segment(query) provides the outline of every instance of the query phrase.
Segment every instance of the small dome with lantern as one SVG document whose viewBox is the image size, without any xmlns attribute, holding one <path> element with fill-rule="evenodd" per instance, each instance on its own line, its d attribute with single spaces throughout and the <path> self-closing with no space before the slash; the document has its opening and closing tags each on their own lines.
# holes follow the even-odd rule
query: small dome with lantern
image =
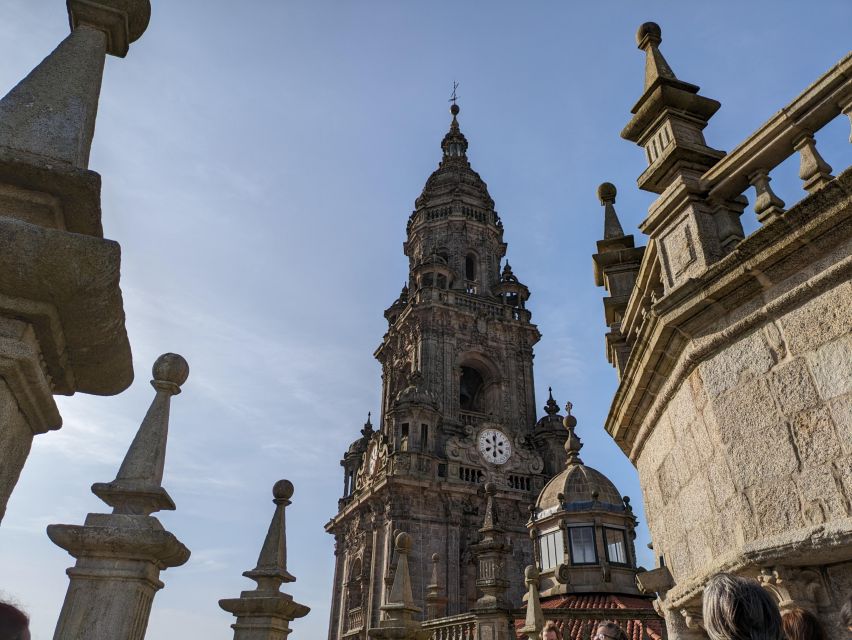
<svg viewBox="0 0 852 640">
<path fill-rule="evenodd" d="M 628 497 L 622 497 L 613 483 L 601 472 L 584 464 L 579 454 L 583 444 L 575 432 L 578 420 L 571 414 L 572 404 L 568 402 L 562 423 L 567 432 L 565 468 L 547 483 L 536 500 L 528 526 L 535 541 L 536 564 L 540 572 L 540 588 L 542 597 L 559 596 L 575 593 L 614 593 L 639 596 L 635 583 L 637 568 L 634 544 L 636 521 Z M 542 427 L 552 427 L 558 411 L 554 401 L 545 407 L 548 416 L 539 421 Z"/>
</svg>

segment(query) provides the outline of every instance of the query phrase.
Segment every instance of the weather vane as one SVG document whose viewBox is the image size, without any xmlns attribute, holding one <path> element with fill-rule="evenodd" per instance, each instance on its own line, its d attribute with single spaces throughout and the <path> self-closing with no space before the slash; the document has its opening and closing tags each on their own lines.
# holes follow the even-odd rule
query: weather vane
<svg viewBox="0 0 852 640">
<path fill-rule="evenodd" d="M 451 97 L 449 101 L 453 103 L 453 105 L 455 105 L 458 97 L 457 94 L 457 89 L 459 85 L 459 83 L 455 81 L 453 83 L 453 91 Z"/>
</svg>

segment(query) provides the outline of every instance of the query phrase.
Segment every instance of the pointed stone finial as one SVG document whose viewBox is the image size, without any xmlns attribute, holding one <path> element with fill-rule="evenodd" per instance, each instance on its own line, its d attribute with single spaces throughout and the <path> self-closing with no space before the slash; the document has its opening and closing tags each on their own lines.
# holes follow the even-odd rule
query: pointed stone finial
<svg viewBox="0 0 852 640">
<path fill-rule="evenodd" d="M 494 498 L 497 492 L 496 485 L 490 482 L 485 484 L 484 490 L 486 495 L 486 506 L 483 527 L 479 530 L 484 533 L 494 531 L 499 529 L 497 515 L 495 511 Z"/>
<path fill-rule="evenodd" d="M 617 190 L 613 184 L 608 182 L 604 182 L 597 188 L 597 194 L 602 206 L 604 206 L 604 240 L 609 240 L 617 238 L 623 238 L 625 235 L 614 206 L 616 200 Z"/>
<path fill-rule="evenodd" d="M 639 26 L 636 37 L 638 48 L 646 53 L 644 88 L 645 92 L 660 79 L 677 80 L 676 76 L 658 48 L 662 40 L 660 26 L 653 22 L 646 22 Z"/>
<path fill-rule="evenodd" d="M 0 146 L 28 154 L 36 163 L 51 165 L 59 163 L 80 169 L 87 168 L 94 131 L 106 53 L 123 57 L 127 53 L 130 43 L 141 36 L 147 26 L 150 15 L 150 0 L 66 0 L 72 33 L 24 79 L 0 101 Z"/>
<path fill-rule="evenodd" d="M 371 422 L 371 412 L 368 412 L 368 416 L 366 422 L 361 430 L 361 434 L 366 438 L 369 438 L 373 434 L 374 430 L 373 426 Z"/>
<path fill-rule="evenodd" d="M 525 569 L 525 581 L 528 591 L 526 614 L 524 626 L 519 629 L 519 632 L 526 635 L 529 640 L 540 640 L 540 634 L 544 626 L 544 618 L 541 606 L 538 586 L 539 572 L 535 565 L 528 565 Z"/>
<path fill-rule="evenodd" d="M 559 413 L 559 409 L 558 405 L 553 396 L 551 387 L 548 387 L 548 391 L 549 395 L 548 399 L 544 408 L 545 413 L 549 416 L 555 415 Z"/>
<path fill-rule="evenodd" d="M 239 598 L 219 600 L 219 607 L 233 614 L 238 620 L 231 626 L 234 630 L 234 640 L 283 640 L 290 632 L 289 623 L 308 614 L 311 608 L 293 601 L 292 596 L 279 591 L 282 583 L 296 581 L 287 569 L 286 532 L 285 509 L 291 503 L 290 499 L 294 492 L 294 486 L 289 480 L 283 479 L 275 483 L 272 490 L 275 510 L 255 568 L 242 574 L 256 582 L 255 589 L 243 591 Z"/>
<path fill-rule="evenodd" d="M 289 480 L 283 479 L 276 482 L 273 487 L 273 501 L 276 507 L 255 568 L 242 574 L 258 583 L 256 591 L 271 592 L 277 592 L 282 583 L 294 582 L 295 578 L 287 570 L 286 527 L 285 510 L 291 503 L 290 499 L 294 492 L 294 486 Z"/>
<path fill-rule="evenodd" d="M 180 393 L 180 387 L 188 377 L 189 367 L 185 359 L 178 354 L 168 353 L 159 357 L 153 366 L 151 383 L 157 392 L 114 480 L 108 483 L 95 483 L 92 487 L 93 493 L 110 506 L 115 514 L 148 515 L 160 510 L 175 510 L 175 504 L 162 485 L 168 432 L 171 397 Z"/>
<path fill-rule="evenodd" d="M 573 406 L 572 402 L 567 402 L 565 407 L 566 415 L 563 420 L 563 424 L 568 432 L 568 437 L 564 446 L 567 456 L 566 465 L 583 464 L 579 456 L 579 452 L 582 447 L 582 443 L 575 433 L 575 428 L 577 424 L 577 420 L 571 413 Z"/>
<path fill-rule="evenodd" d="M 468 143 L 464 135 L 461 133 L 457 117 L 460 110 L 456 103 L 451 106 L 452 119 L 449 131 L 443 139 L 441 145 L 444 156 L 444 160 L 458 158 L 462 159 L 466 158 L 466 152 L 468 147 Z"/>
<path fill-rule="evenodd" d="M 418 613 L 422 610 L 416 606 L 413 599 L 411 582 L 408 563 L 408 555 L 412 548 L 412 538 L 407 532 L 400 532 L 395 539 L 395 548 L 398 556 L 396 569 L 392 586 L 387 597 L 387 604 L 381 608 L 387 611 L 392 610 L 409 614 Z"/>
<path fill-rule="evenodd" d="M 434 552 L 431 557 L 432 567 L 430 583 L 427 586 L 426 602 L 427 608 L 427 619 L 434 619 L 442 617 L 446 614 L 446 607 L 448 599 L 442 595 L 439 578 L 439 567 L 440 555 Z"/>
</svg>

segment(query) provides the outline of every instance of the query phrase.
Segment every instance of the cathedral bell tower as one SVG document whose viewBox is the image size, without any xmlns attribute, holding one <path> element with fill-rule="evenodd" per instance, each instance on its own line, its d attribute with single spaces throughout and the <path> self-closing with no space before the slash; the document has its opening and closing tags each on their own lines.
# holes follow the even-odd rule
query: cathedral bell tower
<svg viewBox="0 0 852 640">
<path fill-rule="evenodd" d="M 344 457 L 344 491 L 337 515 L 325 526 L 336 540 L 336 561 L 329 639 L 367 637 L 366 630 L 375 626 L 396 566 L 393 543 L 396 533 L 405 531 L 415 540 L 409 566 L 416 605 L 428 611 L 426 595 L 446 600 L 446 616 L 467 612 L 482 594 L 478 592 L 475 558 L 485 506 L 484 486 L 487 481 L 497 490 L 492 499 L 511 552 L 506 576 L 520 576 L 508 586 L 509 601 L 518 605 L 524 592 L 523 568 L 532 561 L 532 545 L 525 529 L 529 506 L 553 473 L 553 441 L 537 431 L 533 378 L 533 347 L 541 337 L 525 305 L 530 295 L 507 262 L 501 266 L 507 247 L 503 239 L 503 226 L 484 182 L 467 159 L 468 143 L 458 124 L 459 107 L 453 103 L 451 127 L 441 142 L 442 160 L 428 180 L 408 220 L 403 248 L 409 262 L 408 282 L 385 313 L 389 328 L 374 355 L 382 365 L 382 403 L 378 427 L 367 424 Z"/>
</svg>

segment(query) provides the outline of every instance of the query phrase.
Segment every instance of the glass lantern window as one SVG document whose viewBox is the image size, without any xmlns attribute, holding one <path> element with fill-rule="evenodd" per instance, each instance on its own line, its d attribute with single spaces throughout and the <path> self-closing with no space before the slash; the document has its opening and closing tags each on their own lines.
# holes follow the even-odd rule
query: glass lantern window
<svg viewBox="0 0 852 640">
<path fill-rule="evenodd" d="M 541 564 L 541 570 L 546 571 L 564 563 L 564 553 L 562 533 L 561 529 L 556 529 L 538 536 Z"/>
<path fill-rule="evenodd" d="M 607 557 L 610 563 L 628 565 L 625 537 L 625 532 L 619 529 L 605 528 L 604 530 L 607 553 Z"/>
<path fill-rule="evenodd" d="M 594 527 L 572 527 L 569 529 L 570 533 L 572 564 L 597 564 L 597 557 L 594 536 Z"/>
</svg>

